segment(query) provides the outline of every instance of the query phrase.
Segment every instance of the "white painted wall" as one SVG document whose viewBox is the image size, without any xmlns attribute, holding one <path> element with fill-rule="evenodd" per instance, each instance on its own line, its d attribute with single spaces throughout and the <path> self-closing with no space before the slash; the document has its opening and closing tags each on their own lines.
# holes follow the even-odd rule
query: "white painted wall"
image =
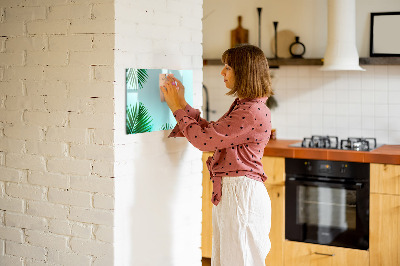
<svg viewBox="0 0 400 266">
<path fill-rule="evenodd" d="M 125 82 L 125 68 L 150 68 L 193 69 L 194 77 L 194 90 L 195 107 L 201 107 L 202 65 L 202 0 L 159 0 L 155 1 L 139 0 L 135 1 L 125 0 L 115 0 L 115 117 L 114 121 L 115 159 L 114 169 L 116 178 L 115 197 L 115 265 L 201 265 L 201 193 L 202 171 L 201 152 L 189 145 L 186 139 L 168 139 L 169 130 L 133 135 L 125 135 L 125 103 L 126 99 Z"/>
<path fill-rule="evenodd" d="M 230 31 L 237 27 L 237 16 L 242 15 L 242 26 L 249 30 L 249 43 L 258 45 L 258 15 L 257 8 L 262 7 L 261 20 L 261 47 L 268 58 L 274 55 L 272 48 L 274 39 L 274 32 L 273 21 L 278 21 L 278 31 L 292 31 L 295 35 L 300 36 L 300 41 L 304 43 L 306 47 L 306 53 L 304 56 L 308 58 L 320 58 L 324 56 L 327 38 L 327 0 L 283 0 L 279 1 L 269 0 L 253 0 L 249 1 L 233 0 L 204 0 L 204 14 L 203 23 L 204 45 L 204 58 L 220 58 L 221 54 L 230 46 Z M 356 37 L 357 47 L 360 57 L 369 57 L 369 51 L 370 17 L 370 12 L 400 11 L 400 2 L 397 0 L 356 0 Z"/>
<path fill-rule="evenodd" d="M 58 0 L 30 1 L 20 0 L 1 0 L 0 5 L 0 131 L 0 265 L 113 265 L 114 175 L 113 171 L 114 153 L 113 145 L 114 109 L 113 89 L 114 67 L 113 37 L 114 25 L 114 10 L 113 1 L 101 0 L 84 0 L 80 1 Z"/>
<path fill-rule="evenodd" d="M 283 66 L 270 72 L 274 75 L 273 86 L 279 107 L 272 111 L 272 124 L 277 130 L 277 137 L 283 139 L 301 139 L 315 134 L 336 135 L 340 138 L 355 137 L 376 137 L 381 144 L 400 144 L 400 99 L 399 95 L 400 81 L 400 66 L 380 66 L 368 65 L 365 72 L 342 71 L 338 72 L 321 72 L 318 66 Z M 326 12 L 326 1 L 257 1 L 248 2 L 238 1 L 230 2 L 228 10 L 226 1 L 213 1 L 205 0 L 203 25 L 204 39 L 204 58 L 220 58 L 223 51 L 229 47 L 230 40 L 229 31 L 236 27 L 236 16 L 243 15 L 243 27 L 250 29 L 250 43 L 258 45 L 258 17 L 256 7 L 261 6 L 265 15 L 262 19 L 266 33 L 262 32 L 262 47 L 267 56 L 273 55 L 267 44 L 273 39 L 273 30 L 272 21 L 276 20 L 280 21 L 278 29 L 290 29 L 300 36 L 307 48 L 306 57 L 323 57 L 326 45 L 326 18 L 320 15 Z M 357 46 L 361 57 L 369 57 L 369 12 L 400 11 L 400 2 L 391 0 L 379 1 L 367 1 L 357 1 Z M 210 95 L 210 109 L 217 112 L 210 115 L 210 120 L 216 120 L 225 112 L 232 102 L 232 98 L 225 96 L 226 90 L 220 74 L 221 66 L 204 66 L 204 83 L 208 88 Z M 251 21 L 246 26 L 246 18 Z"/>
</svg>

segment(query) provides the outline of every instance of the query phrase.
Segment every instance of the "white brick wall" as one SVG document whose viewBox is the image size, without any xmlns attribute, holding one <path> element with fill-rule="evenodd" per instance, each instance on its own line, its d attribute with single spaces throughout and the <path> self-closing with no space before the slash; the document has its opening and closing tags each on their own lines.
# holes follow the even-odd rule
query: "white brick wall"
<svg viewBox="0 0 400 266">
<path fill-rule="evenodd" d="M 20 228 L 36 230 L 41 230 L 43 231 L 48 228 L 48 223 L 50 222 L 46 219 L 42 217 L 28 215 L 24 214 L 20 214 L 11 212 L 7 212 L 5 215 L 5 225 L 8 226 L 16 228 Z"/>
<path fill-rule="evenodd" d="M 92 262 L 91 256 L 82 254 L 80 253 L 69 252 L 65 252 L 54 250 L 49 250 L 48 255 L 48 261 L 51 263 L 63 265 L 78 265 L 87 266 L 91 265 L 91 260 Z"/>
<path fill-rule="evenodd" d="M 114 112 L 114 0 L 85 0 L 81 1 L 61 0 L 1 0 L 0 5 L 0 113 L 0 265 L 112 265 L 113 255 L 113 239 L 112 235 L 114 206 L 113 202 L 114 194 L 113 164 L 114 160 L 113 116 Z"/>
<path fill-rule="evenodd" d="M 193 69 L 195 107 L 201 107 L 202 62 L 202 0 L 179 1 L 165 0 L 150 1 L 104 0 L 1 0 L 0 5 L 0 124 L 0 265 L 114 265 L 149 264 L 147 258 L 152 257 L 151 265 L 201 265 L 200 243 L 201 203 L 201 153 L 193 148 L 184 139 L 166 139 L 168 132 L 157 132 L 132 136 L 125 135 L 125 67 Z M 191 205 L 192 213 L 187 214 L 187 204 Z M 114 176 L 118 183 L 114 194 Z M 120 256 L 114 256 L 114 244 L 116 249 Z"/>
<path fill-rule="evenodd" d="M 168 130 L 143 134 L 126 135 L 124 122 L 126 105 L 125 68 L 150 68 L 193 69 L 195 107 L 199 108 L 201 104 L 202 60 L 202 0 L 179 0 L 175 1 L 165 0 L 150 1 L 142 0 L 137 1 L 117 0 L 115 11 L 116 16 L 115 93 L 115 159 L 114 172 L 116 181 L 115 204 L 116 208 L 114 221 L 115 231 L 114 239 L 115 245 L 114 265 L 201 265 L 201 180 L 201 152 L 190 146 L 185 139 L 168 139 Z"/>
</svg>

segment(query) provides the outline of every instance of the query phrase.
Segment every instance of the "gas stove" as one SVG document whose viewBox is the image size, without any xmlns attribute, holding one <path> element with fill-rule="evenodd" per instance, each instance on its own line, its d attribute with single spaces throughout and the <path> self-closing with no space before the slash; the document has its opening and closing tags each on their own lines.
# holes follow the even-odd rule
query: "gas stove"
<svg viewBox="0 0 400 266">
<path fill-rule="evenodd" d="M 314 135 L 310 137 L 305 137 L 302 141 L 294 144 L 288 145 L 294 147 L 311 148 L 334 149 L 346 150 L 365 151 L 370 151 L 377 148 L 378 146 L 375 138 L 350 137 L 346 139 L 341 139 L 340 142 L 338 136 L 324 136 Z"/>
</svg>

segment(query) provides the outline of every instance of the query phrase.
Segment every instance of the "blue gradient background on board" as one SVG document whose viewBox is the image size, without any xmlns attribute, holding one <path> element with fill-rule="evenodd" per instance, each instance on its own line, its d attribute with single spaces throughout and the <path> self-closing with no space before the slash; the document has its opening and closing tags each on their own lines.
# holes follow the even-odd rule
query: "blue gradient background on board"
<svg viewBox="0 0 400 266">
<path fill-rule="evenodd" d="M 140 101 L 144 104 L 153 120 L 153 126 L 152 131 L 160 131 L 162 126 L 167 123 L 173 126 L 177 125 L 172 113 L 165 102 L 161 102 L 160 98 L 159 79 L 159 74 L 173 74 L 176 78 L 180 80 L 185 88 L 185 98 L 189 105 L 193 105 L 193 70 L 180 70 L 158 69 L 147 69 L 148 78 L 142 89 L 134 90 L 133 89 L 128 82 L 126 85 L 127 95 L 127 107 L 137 105 Z"/>
</svg>

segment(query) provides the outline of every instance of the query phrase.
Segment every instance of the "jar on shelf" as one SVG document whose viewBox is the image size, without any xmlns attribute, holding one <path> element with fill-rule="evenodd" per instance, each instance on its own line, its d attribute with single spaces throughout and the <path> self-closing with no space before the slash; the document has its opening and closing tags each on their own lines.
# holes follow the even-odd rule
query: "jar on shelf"
<svg viewBox="0 0 400 266">
<path fill-rule="evenodd" d="M 292 56 L 292 58 L 302 58 L 306 51 L 305 45 L 299 41 L 299 36 L 296 36 L 295 38 L 295 42 L 290 45 L 289 50 L 289 51 Z"/>
</svg>

